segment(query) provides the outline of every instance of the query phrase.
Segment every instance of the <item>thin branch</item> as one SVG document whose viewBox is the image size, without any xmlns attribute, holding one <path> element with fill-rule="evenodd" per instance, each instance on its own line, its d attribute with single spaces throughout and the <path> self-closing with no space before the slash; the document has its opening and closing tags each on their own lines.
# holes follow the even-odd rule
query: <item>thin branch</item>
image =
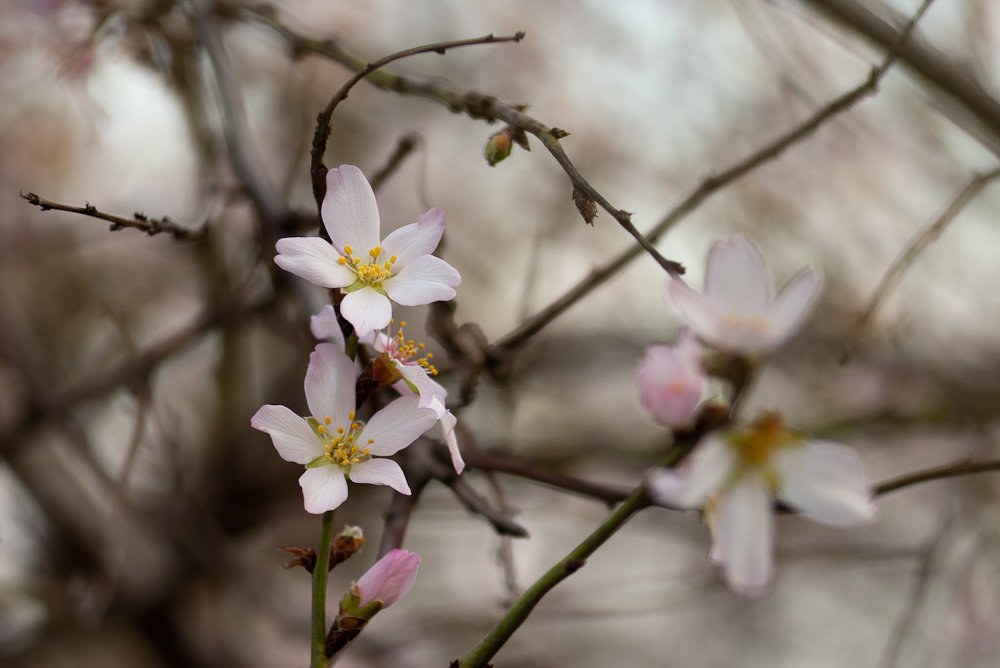
<svg viewBox="0 0 1000 668">
<path fill-rule="evenodd" d="M 849 339 L 841 362 L 846 363 L 852 358 L 873 316 L 890 291 L 897 285 L 903 274 L 926 248 L 942 234 L 945 229 L 972 200 L 991 182 L 1000 176 L 1000 167 L 984 174 L 977 174 L 968 182 L 940 216 L 911 240 L 907 246 L 890 266 L 877 287 L 867 307 L 859 317 L 855 327 Z"/>
<path fill-rule="evenodd" d="M 1000 460 L 978 462 L 964 461 L 903 475 L 878 484 L 873 487 L 873 494 L 881 495 L 901 489 L 905 487 L 924 482 L 959 476 L 975 474 L 1000 470 Z"/>
<path fill-rule="evenodd" d="M 420 135 L 415 132 L 409 132 L 400 138 L 393 152 L 389 157 L 385 165 L 375 172 L 369 181 L 373 191 L 377 192 L 381 186 L 402 164 L 407 157 L 419 146 L 420 140 Z"/>
<path fill-rule="evenodd" d="M 593 482 L 560 474 L 532 464 L 524 460 L 507 456 L 477 452 L 468 452 L 465 457 L 467 465 L 471 468 L 489 472 L 504 473 L 540 483 L 556 489 L 599 500 L 610 505 L 621 502 L 630 494 L 632 490 Z"/>
<path fill-rule="evenodd" d="M 127 228 L 131 228 L 143 231 L 152 236 L 163 233 L 172 235 L 177 240 L 198 240 L 204 237 L 207 223 L 196 229 L 185 228 L 179 225 L 165 216 L 161 218 L 151 218 L 140 212 L 134 212 L 132 219 L 103 212 L 86 202 L 83 208 L 64 204 L 43 198 L 33 192 L 21 193 L 21 197 L 31 204 L 38 207 L 43 211 L 56 210 L 78 214 L 110 222 L 110 231 L 114 232 Z"/>
</svg>

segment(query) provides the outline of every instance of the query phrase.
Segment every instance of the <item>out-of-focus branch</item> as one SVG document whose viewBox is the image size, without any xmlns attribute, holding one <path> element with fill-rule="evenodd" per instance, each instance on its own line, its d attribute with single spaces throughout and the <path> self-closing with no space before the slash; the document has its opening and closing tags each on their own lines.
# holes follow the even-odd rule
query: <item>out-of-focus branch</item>
<svg viewBox="0 0 1000 668">
<path fill-rule="evenodd" d="M 554 472 L 519 458 L 475 451 L 464 450 L 464 455 L 467 465 L 472 469 L 479 469 L 484 471 L 511 474 L 521 478 L 538 482 L 556 489 L 599 500 L 607 504 L 614 504 L 626 499 L 632 490 L 598 483 Z"/>
<path fill-rule="evenodd" d="M 373 191 L 377 192 L 381 186 L 401 165 L 406 158 L 418 147 L 420 140 L 420 135 L 415 132 L 409 132 L 400 138 L 393 152 L 389 157 L 386 163 L 378 170 L 373 175 L 369 181 Z"/>
<path fill-rule="evenodd" d="M 873 487 L 873 494 L 881 495 L 919 483 L 947 478 L 1000 470 L 1000 460 L 978 462 L 964 461 L 912 473 L 897 477 L 878 484 Z"/>
<path fill-rule="evenodd" d="M 111 223 L 110 230 L 117 231 L 126 228 L 131 228 L 143 231 L 152 236 L 163 233 L 169 234 L 179 240 L 198 240 L 203 238 L 207 224 L 195 229 L 186 228 L 179 225 L 165 216 L 161 218 L 150 218 L 141 212 L 135 212 L 132 218 L 127 218 L 103 212 L 88 203 L 81 207 L 77 207 L 52 201 L 41 197 L 34 193 L 21 193 L 22 198 L 43 211 L 56 210 L 79 214 L 106 221 Z"/>
<path fill-rule="evenodd" d="M 1000 167 L 984 174 L 977 174 L 970 180 L 939 217 L 910 241 L 907 246 L 891 265 L 877 287 L 867 307 L 859 317 L 856 326 L 849 339 L 841 362 L 846 363 L 852 358 L 874 314 L 886 296 L 897 284 L 902 275 L 925 249 L 942 234 L 944 230 L 973 199 L 989 184 L 1000 176 Z"/>
<path fill-rule="evenodd" d="M 878 0 L 867 0 L 863 3 L 858 0 L 802 0 L 803 2 L 884 47 L 897 44 L 896 50 L 900 60 L 927 82 L 948 96 L 981 123 L 992 134 L 993 142 L 987 146 L 995 152 L 1000 151 L 1000 102 L 983 88 L 970 68 L 939 51 L 918 37 L 913 37 L 899 44 L 901 30 L 890 24 L 880 16 L 892 16 L 902 23 L 897 14 Z"/>
</svg>

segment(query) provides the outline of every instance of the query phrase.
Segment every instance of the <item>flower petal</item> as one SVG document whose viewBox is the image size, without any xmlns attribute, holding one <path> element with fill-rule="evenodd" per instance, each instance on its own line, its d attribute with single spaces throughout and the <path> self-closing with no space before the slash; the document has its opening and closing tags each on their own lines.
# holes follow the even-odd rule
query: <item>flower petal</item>
<svg viewBox="0 0 1000 668">
<path fill-rule="evenodd" d="M 699 508 L 703 506 L 710 495 L 719 490 L 730 476 L 735 463 L 735 455 L 724 438 L 713 433 L 706 436 L 697 444 L 688 464 L 682 468 L 656 471 L 649 478 L 647 485 L 651 498 L 658 503 L 688 508 Z"/>
<path fill-rule="evenodd" d="M 387 553 L 361 576 L 356 583 L 360 593 L 360 608 L 376 600 L 382 601 L 383 609 L 392 605 L 403 597 L 412 588 L 420 561 L 420 555 L 405 550 L 393 549 Z"/>
<path fill-rule="evenodd" d="M 339 507 L 346 499 L 348 495 L 348 487 L 343 473 L 338 465 L 326 465 L 308 469 L 300 476 L 299 483 L 303 491 L 304 503 L 305 510 L 310 513 L 319 514 Z"/>
<path fill-rule="evenodd" d="M 742 595 L 755 596 L 765 593 L 771 582 L 773 570 L 773 518 L 771 498 L 764 480 L 758 472 L 746 472 L 720 500 L 714 540 L 720 541 L 717 549 L 713 547 L 713 556 L 722 561 L 728 585 L 732 591 Z"/>
<path fill-rule="evenodd" d="M 391 299 L 401 305 L 412 306 L 427 304 L 436 301 L 446 301 L 454 298 L 456 294 L 454 287 L 460 284 L 461 278 L 457 270 L 445 261 L 431 255 L 423 255 L 415 259 L 400 270 L 400 272 L 382 283 L 382 287 Z"/>
<path fill-rule="evenodd" d="M 716 241 L 710 250 L 707 261 L 705 285 L 705 295 L 712 302 L 726 311 L 741 314 L 762 314 L 771 298 L 772 292 L 771 282 L 764 259 L 754 244 L 744 237 L 738 236 L 731 239 Z"/>
<path fill-rule="evenodd" d="M 706 378 L 700 367 L 700 362 L 686 350 L 661 344 L 652 344 L 646 348 L 646 353 L 637 370 L 637 380 L 641 402 L 657 422 L 665 426 L 676 427 L 687 427 L 693 422 L 695 411 L 703 395 Z"/>
<path fill-rule="evenodd" d="M 419 408 L 430 408 L 433 403 L 436 407 L 436 413 L 439 417 L 444 411 L 444 401 L 447 391 L 442 386 L 432 379 L 425 368 L 415 364 L 403 364 L 397 362 L 396 368 L 405 381 L 415 387 L 420 398 Z M 396 383 L 406 390 L 400 390 L 401 394 L 411 393 L 411 391 L 406 383 Z"/>
<path fill-rule="evenodd" d="M 382 329 L 389 325 L 392 318 L 392 307 L 388 297 L 370 287 L 365 287 L 346 294 L 341 304 L 341 313 L 354 327 L 359 337 L 366 336 L 374 330 Z"/>
<path fill-rule="evenodd" d="M 334 247 L 341 252 L 348 245 L 352 246 L 352 250 L 366 260 L 368 251 L 379 245 L 380 235 L 380 221 L 377 204 L 373 190 L 360 169 L 352 165 L 346 164 L 328 171 L 327 178 L 327 190 L 321 208 L 321 215 Z"/>
<path fill-rule="evenodd" d="M 321 309 L 320 313 L 311 317 L 310 322 L 310 329 L 314 336 L 319 339 L 326 339 L 341 350 L 345 350 L 345 340 L 334 307 L 330 305 L 326 305 Z"/>
<path fill-rule="evenodd" d="M 348 427 L 348 414 L 355 409 L 355 386 L 357 374 L 354 362 L 341 350 L 334 345 L 322 343 L 317 346 L 311 354 L 304 385 L 307 402 L 312 417 L 321 421 L 326 417 L 330 417 L 336 426 Z"/>
<path fill-rule="evenodd" d="M 767 320 L 770 326 L 769 347 L 776 347 L 786 341 L 795 334 L 811 311 L 822 290 L 823 284 L 822 275 L 816 269 L 806 268 L 799 272 L 783 286 L 771 305 Z"/>
<path fill-rule="evenodd" d="M 419 398 L 415 395 L 409 395 L 396 399 L 374 414 L 364 428 L 359 445 L 369 447 L 372 455 L 387 456 L 397 452 L 411 443 L 432 425 L 438 419 L 433 410 L 418 408 Z M 363 445 L 367 440 L 374 440 L 371 445 Z"/>
<path fill-rule="evenodd" d="M 439 417 L 443 437 L 448 448 L 454 468 L 457 474 L 461 474 L 464 469 L 465 464 L 458 446 L 455 430 L 457 423 L 457 418 L 449 411 L 447 411 Z"/>
<path fill-rule="evenodd" d="M 402 470 L 397 463 L 390 459 L 382 458 L 373 458 L 367 461 L 352 465 L 349 476 L 353 482 L 388 486 L 401 493 L 409 495 L 411 493 Z"/>
<path fill-rule="evenodd" d="M 787 448 L 775 457 L 774 463 L 781 480 L 779 498 L 812 520 L 825 524 L 837 526 L 850 526 L 866 524 L 875 520 L 876 509 L 870 487 L 864 474 L 861 460 L 851 448 L 840 444 L 826 441 L 811 441 L 799 446 Z"/>
<path fill-rule="evenodd" d="M 276 247 L 278 253 L 274 260 L 279 267 L 317 286 L 329 288 L 336 288 L 348 286 L 356 280 L 354 273 L 338 262 L 340 255 L 336 249 L 324 240 L 317 237 L 290 237 L 277 240 Z"/>
<path fill-rule="evenodd" d="M 251 417 L 251 426 L 255 429 L 268 433 L 271 437 L 278 454 L 287 461 L 305 465 L 324 453 L 323 446 L 305 420 L 286 407 L 279 405 L 264 405 Z"/>
<path fill-rule="evenodd" d="M 445 216 L 443 210 L 433 207 L 418 218 L 417 222 L 402 227 L 389 234 L 382 242 L 383 257 L 397 256 L 395 266 L 400 268 L 404 267 L 418 257 L 431 254 L 438 245 L 444 231 L 445 223 Z"/>
<path fill-rule="evenodd" d="M 681 321 L 707 342 L 714 343 L 720 340 L 722 331 L 722 321 L 721 314 L 716 306 L 708 301 L 705 297 L 692 289 L 681 279 L 670 279 L 667 288 L 668 299 Z"/>
</svg>

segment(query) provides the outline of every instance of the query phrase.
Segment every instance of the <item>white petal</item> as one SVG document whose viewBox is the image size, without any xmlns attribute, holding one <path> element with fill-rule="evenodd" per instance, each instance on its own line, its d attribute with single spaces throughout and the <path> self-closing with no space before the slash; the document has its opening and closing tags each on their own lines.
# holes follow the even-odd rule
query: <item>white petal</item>
<svg viewBox="0 0 1000 668">
<path fill-rule="evenodd" d="M 341 312 L 344 318 L 353 325 L 359 337 L 367 335 L 374 330 L 382 329 L 389 325 L 392 318 L 392 308 L 389 298 L 372 288 L 366 287 L 346 294 L 341 304 Z"/>
<path fill-rule="evenodd" d="M 363 260 L 367 260 L 369 250 L 379 245 L 380 235 L 380 220 L 375 195 L 360 169 L 352 165 L 343 165 L 329 171 L 327 175 L 327 190 L 321 208 L 321 216 L 333 244 L 337 249 L 344 250 L 345 246 L 350 245 L 356 256 L 361 256 Z"/>
<path fill-rule="evenodd" d="M 437 417 L 432 410 L 418 408 L 419 399 L 415 394 L 398 398 L 374 414 L 368 422 L 361 436 L 360 447 L 370 447 L 372 455 L 388 456 L 409 445 L 436 421 Z M 374 440 L 372 444 L 367 444 L 367 440 Z"/>
<path fill-rule="evenodd" d="M 754 596 L 764 594 L 771 583 L 773 568 L 773 520 L 772 502 L 763 478 L 757 472 L 748 472 L 720 499 L 716 531 L 720 546 L 713 554 L 723 562 L 727 582 L 731 590 L 741 595 Z"/>
<path fill-rule="evenodd" d="M 723 437 L 713 433 L 703 438 L 696 446 L 687 463 L 681 469 L 662 470 L 655 472 L 651 475 L 647 484 L 651 498 L 656 502 L 688 508 L 699 508 L 703 506 L 710 495 L 720 489 L 730 476 L 735 462 L 735 455 Z"/>
<path fill-rule="evenodd" d="M 464 469 L 465 464 L 458 446 L 455 430 L 457 423 L 457 419 L 450 411 L 446 411 L 439 419 L 442 431 L 442 435 L 448 448 L 454 468 L 457 474 L 461 474 Z"/>
<path fill-rule="evenodd" d="M 312 417 L 321 421 L 326 417 L 331 417 L 335 426 L 348 427 L 348 414 L 355 409 L 355 387 L 357 375 L 355 365 L 335 344 L 318 344 L 311 354 L 304 385 L 307 402 Z"/>
<path fill-rule="evenodd" d="M 251 426 L 270 435 L 278 453 L 284 460 L 305 465 L 324 453 L 323 445 L 304 419 L 286 407 L 279 405 L 265 405 L 260 408 L 251 419 Z"/>
<path fill-rule="evenodd" d="M 340 255 L 336 249 L 324 240 L 317 237 L 292 237 L 278 240 L 276 247 L 278 253 L 274 261 L 279 267 L 320 287 L 333 288 L 348 286 L 356 280 L 354 273 L 338 262 Z"/>
<path fill-rule="evenodd" d="M 438 245 L 444 231 L 445 223 L 445 216 L 443 211 L 435 207 L 429 210 L 419 217 L 417 222 L 402 227 L 389 234 L 382 242 L 383 257 L 397 256 L 396 267 L 400 268 L 404 267 L 418 257 L 431 254 Z"/>
<path fill-rule="evenodd" d="M 774 463 L 780 477 L 780 499 L 814 521 L 835 526 L 848 526 L 866 524 L 875 520 L 876 510 L 871 490 L 864 474 L 861 460 L 851 448 L 840 444 L 824 441 L 810 441 L 800 446 L 787 448 L 775 457 Z"/>
<path fill-rule="evenodd" d="M 411 493 L 402 470 L 397 463 L 389 459 L 379 458 L 375 458 L 352 466 L 349 476 L 352 481 L 359 483 L 382 485 L 388 486 L 401 493 L 409 495 Z"/>
<path fill-rule="evenodd" d="M 668 284 L 667 291 L 669 302 L 676 312 L 680 320 L 704 340 L 713 343 L 719 340 L 722 329 L 721 314 L 715 305 L 711 303 L 702 295 L 696 292 L 680 279 L 671 279 Z"/>
<path fill-rule="evenodd" d="M 419 408 L 428 408 L 435 404 L 436 415 L 440 416 L 444 411 L 444 398 L 447 394 L 445 389 L 439 384 L 432 380 L 425 368 L 414 364 L 397 364 L 397 369 L 404 379 L 415 387 L 420 398 Z M 400 392 L 403 394 L 411 392 L 404 382 L 403 385 L 407 388 L 405 392 Z"/>
<path fill-rule="evenodd" d="M 319 339 L 326 339 L 341 350 L 345 350 L 345 340 L 334 307 L 330 305 L 326 305 L 321 309 L 320 313 L 311 317 L 310 322 L 310 329 L 314 336 Z"/>
<path fill-rule="evenodd" d="M 445 261 L 430 255 L 425 255 L 415 259 L 404 267 L 400 272 L 382 283 L 382 287 L 392 300 L 402 305 L 413 306 L 426 304 L 436 301 L 446 301 L 454 298 L 456 293 L 453 287 L 460 284 L 461 278 L 457 270 Z"/>
<path fill-rule="evenodd" d="M 822 290 L 823 284 L 822 274 L 813 269 L 807 267 L 794 276 L 781 290 L 774 300 L 767 317 L 771 332 L 770 347 L 776 347 L 786 341 L 795 334 L 811 311 Z"/>
<path fill-rule="evenodd" d="M 348 495 L 348 487 L 344 475 L 339 466 L 335 465 L 326 465 L 308 469 L 300 476 L 299 483 L 303 491 L 304 503 L 305 510 L 310 513 L 319 514 L 339 507 L 346 499 Z"/>
<path fill-rule="evenodd" d="M 771 282 L 764 259 L 756 247 L 746 237 L 738 236 L 731 239 L 715 241 L 709 253 L 706 270 L 705 294 L 708 299 L 727 311 L 743 314 L 763 314 L 772 294 Z"/>
</svg>

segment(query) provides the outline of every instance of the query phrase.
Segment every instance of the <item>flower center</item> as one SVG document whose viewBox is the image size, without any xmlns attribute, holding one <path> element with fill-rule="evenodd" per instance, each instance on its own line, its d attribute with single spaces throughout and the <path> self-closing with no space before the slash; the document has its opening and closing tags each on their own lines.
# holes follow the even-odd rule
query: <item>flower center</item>
<svg viewBox="0 0 1000 668">
<path fill-rule="evenodd" d="M 329 416 L 324 417 L 322 422 L 313 417 L 306 419 L 324 445 L 324 454 L 319 457 L 307 466 L 312 467 L 331 464 L 337 464 L 345 473 L 349 473 L 351 466 L 371 459 L 370 447 L 375 442 L 372 438 L 362 445 L 358 445 L 364 428 L 364 423 L 355 419 L 355 414 L 352 410 L 348 416 L 350 423 L 348 427 L 334 427 Z"/>
<path fill-rule="evenodd" d="M 786 429 L 780 416 L 775 413 L 767 413 L 762 416 L 746 430 L 732 436 L 732 443 L 741 457 L 747 464 L 760 468 L 765 468 L 776 451 L 794 442 L 795 438 L 792 432 Z"/>
<path fill-rule="evenodd" d="M 394 255 L 384 261 L 380 260 L 383 251 L 379 245 L 368 251 L 369 260 L 364 263 L 361 257 L 354 256 L 354 251 L 350 245 L 345 245 L 344 250 L 345 254 L 338 259 L 339 263 L 350 268 L 357 274 L 359 283 L 364 286 L 377 286 L 392 276 L 392 268 L 398 257 Z"/>
<path fill-rule="evenodd" d="M 438 371 L 431 361 L 433 353 L 425 353 L 422 357 L 417 357 L 425 347 L 424 343 L 405 338 L 404 329 L 406 325 L 406 321 L 401 321 L 395 336 L 389 340 L 386 352 L 399 363 L 411 365 L 415 364 L 424 368 L 430 376 L 437 375 Z"/>
<path fill-rule="evenodd" d="M 747 316 L 743 316 L 730 312 L 723 315 L 723 321 L 726 326 L 735 331 L 748 331 L 760 334 L 766 333 L 769 329 L 769 324 L 766 318 L 759 315 Z"/>
</svg>

